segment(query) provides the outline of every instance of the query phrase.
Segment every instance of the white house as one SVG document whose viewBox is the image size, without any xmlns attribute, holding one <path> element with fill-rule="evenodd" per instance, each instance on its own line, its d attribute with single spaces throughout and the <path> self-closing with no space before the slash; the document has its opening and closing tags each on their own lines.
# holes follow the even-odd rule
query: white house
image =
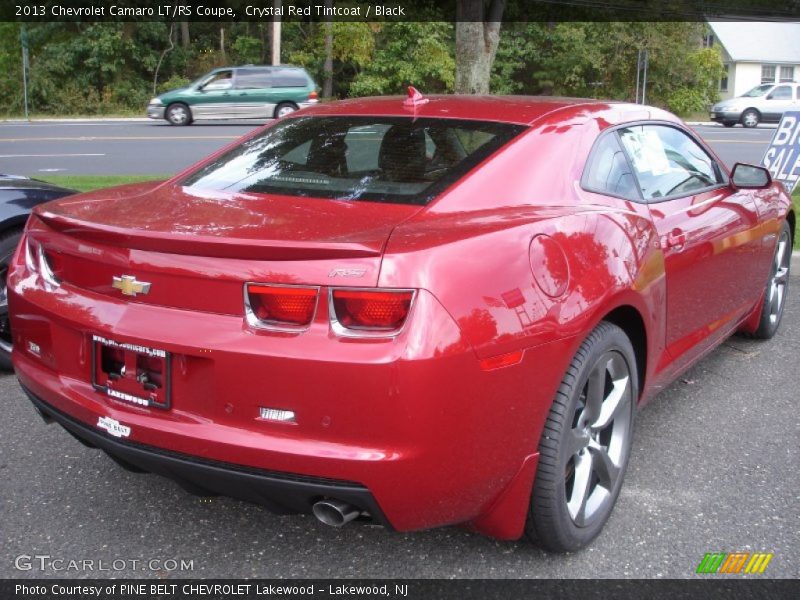
<svg viewBox="0 0 800 600">
<path fill-rule="evenodd" d="M 721 46 L 726 72 L 720 83 L 720 96 L 722 100 L 741 95 L 757 85 L 769 83 L 800 81 L 800 22 L 730 22 L 714 21 L 708 23 L 712 33 L 707 43 Z"/>
</svg>

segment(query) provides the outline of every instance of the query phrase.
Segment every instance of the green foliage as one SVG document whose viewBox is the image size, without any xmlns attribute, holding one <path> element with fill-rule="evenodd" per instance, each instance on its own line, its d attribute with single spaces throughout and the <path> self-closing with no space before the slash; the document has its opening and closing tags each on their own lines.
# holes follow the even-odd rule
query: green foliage
<svg viewBox="0 0 800 600">
<path fill-rule="evenodd" d="M 331 26 L 333 37 L 333 45 L 332 49 L 334 96 L 346 96 L 350 81 L 372 60 L 376 35 L 381 26 L 364 22 L 332 22 Z M 290 63 L 305 67 L 321 87 L 324 77 L 323 66 L 325 58 L 325 23 L 314 23 L 301 26 L 295 24 L 294 31 L 297 37 L 286 45 L 287 54 Z M 284 35 L 284 42 L 288 41 Z"/>
<path fill-rule="evenodd" d="M 407 85 L 413 85 L 428 93 L 452 92 L 455 78 L 454 39 L 454 28 L 451 23 L 437 22 L 391 22 L 384 25 L 372 59 L 368 66 L 353 79 L 348 95 L 355 96 L 402 93 Z"/>
<path fill-rule="evenodd" d="M 679 114 L 684 115 L 705 110 L 718 99 L 718 83 L 723 73 L 723 65 L 720 53 L 717 48 L 705 48 L 696 51 L 688 56 L 688 62 L 691 67 L 691 73 L 684 86 L 676 88 L 669 97 L 667 104 L 669 109 Z"/>
<path fill-rule="evenodd" d="M 4 109 L 9 114 L 19 114 L 23 112 L 23 100 L 20 31 L 19 23 L 0 22 L 0 112 Z"/>
<path fill-rule="evenodd" d="M 797 216 L 800 215 L 800 186 L 794 192 L 792 197 L 795 215 Z M 794 237 L 794 250 L 800 250 L 800 231 L 796 231 Z"/>
<path fill-rule="evenodd" d="M 686 115 L 706 109 L 708 103 L 705 95 L 701 90 L 685 87 L 680 87 L 673 92 L 668 101 L 669 109 L 677 114 Z"/>
<path fill-rule="evenodd" d="M 215 67 L 237 64 L 263 64 L 269 54 L 269 23 L 189 23 L 190 44 L 183 48 L 178 24 L 159 22 L 127 23 L 26 23 L 30 44 L 30 104 L 33 112 L 52 114 L 95 114 L 142 111 L 153 90 L 156 67 L 163 54 L 156 84 L 158 93 L 185 85 Z M 637 52 L 641 47 L 649 50 L 647 102 L 684 113 L 702 110 L 715 100 L 722 64 L 717 49 L 702 49 L 703 23 L 650 23 L 596 22 L 524 23 L 504 23 L 491 79 L 492 93 L 545 94 L 634 100 Z M 403 93 L 410 83 L 426 93 L 452 92 L 455 73 L 455 24 L 441 21 L 440 8 L 431 2 L 429 20 L 417 22 L 333 22 L 333 95 L 339 97 Z M 326 23 L 283 22 L 282 60 L 305 67 L 321 87 L 324 77 Z M 22 113 L 20 23 L 0 23 L 0 115 Z"/>
<path fill-rule="evenodd" d="M 511 23 L 504 26 L 491 81 L 492 91 L 502 93 L 549 94 L 634 101 L 638 50 L 648 49 L 647 103 L 670 107 L 682 113 L 696 106 L 704 109 L 706 104 L 714 101 L 722 66 L 718 49 L 701 49 L 704 24 L 688 22 L 594 22 L 589 23 L 567 22 L 563 23 Z"/>
<path fill-rule="evenodd" d="M 193 81 L 180 75 L 172 75 L 168 80 L 158 83 L 157 93 L 160 94 L 180 88 L 186 87 Z"/>
<path fill-rule="evenodd" d="M 259 39 L 245 35 L 236 38 L 231 47 L 237 63 L 242 64 L 256 64 L 260 62 L 262 50 L 262 44 Z"/>
</svg>

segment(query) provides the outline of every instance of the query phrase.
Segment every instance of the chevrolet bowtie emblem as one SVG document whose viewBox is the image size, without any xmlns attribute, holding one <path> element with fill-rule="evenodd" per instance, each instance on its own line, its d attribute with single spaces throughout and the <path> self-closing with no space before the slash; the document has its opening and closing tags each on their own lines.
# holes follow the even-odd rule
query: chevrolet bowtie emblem
<svg viewBox="0 0 800 600">
<path fill-rule="evenodd" d="M 149 292 L 151 284 L 147 282 L 141 282 L 136 280 L 134 276 L 124 275 L 120 277 L 113 276 L 113 280 L 112 287 L 121 291 L 122 295 L 135 296 L 140 293 L 144 295 Z"/>
</svg>

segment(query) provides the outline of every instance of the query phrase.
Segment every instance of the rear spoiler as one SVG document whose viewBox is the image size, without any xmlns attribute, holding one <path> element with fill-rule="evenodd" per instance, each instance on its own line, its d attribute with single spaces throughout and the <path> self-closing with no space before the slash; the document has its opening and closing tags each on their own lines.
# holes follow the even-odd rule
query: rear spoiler
<svg viewBox="0 0 800 600">
<path fill-rule="evenodd" d="M 100 244 L 135 249 L 186 255 L 223 258 L 269 260 L 303 260 L 381 256 L 381 249 L 361 243 L 304 242 L 222 237 L 171 232 L 156 232 L 139 229 L 133 233 L 128 229 L 85 222 L 42 210 L 34 213 L 34 217 L 40 220 L 52 229 L 79 239 Z"/>
</svg>

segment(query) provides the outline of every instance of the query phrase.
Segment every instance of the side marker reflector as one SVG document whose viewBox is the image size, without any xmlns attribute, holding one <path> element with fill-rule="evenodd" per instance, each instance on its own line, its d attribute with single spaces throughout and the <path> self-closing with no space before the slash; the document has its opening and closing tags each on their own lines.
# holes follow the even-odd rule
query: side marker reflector
<svg viewBox="0 0 800 600">
<path fill-rule="evenodd" d="M 480 360 L 480 366 L 482 370 L 488 371 L 510 366 L 520 363 L 524 355 L 524 350 L 496 356 Z"/>
</svg>

